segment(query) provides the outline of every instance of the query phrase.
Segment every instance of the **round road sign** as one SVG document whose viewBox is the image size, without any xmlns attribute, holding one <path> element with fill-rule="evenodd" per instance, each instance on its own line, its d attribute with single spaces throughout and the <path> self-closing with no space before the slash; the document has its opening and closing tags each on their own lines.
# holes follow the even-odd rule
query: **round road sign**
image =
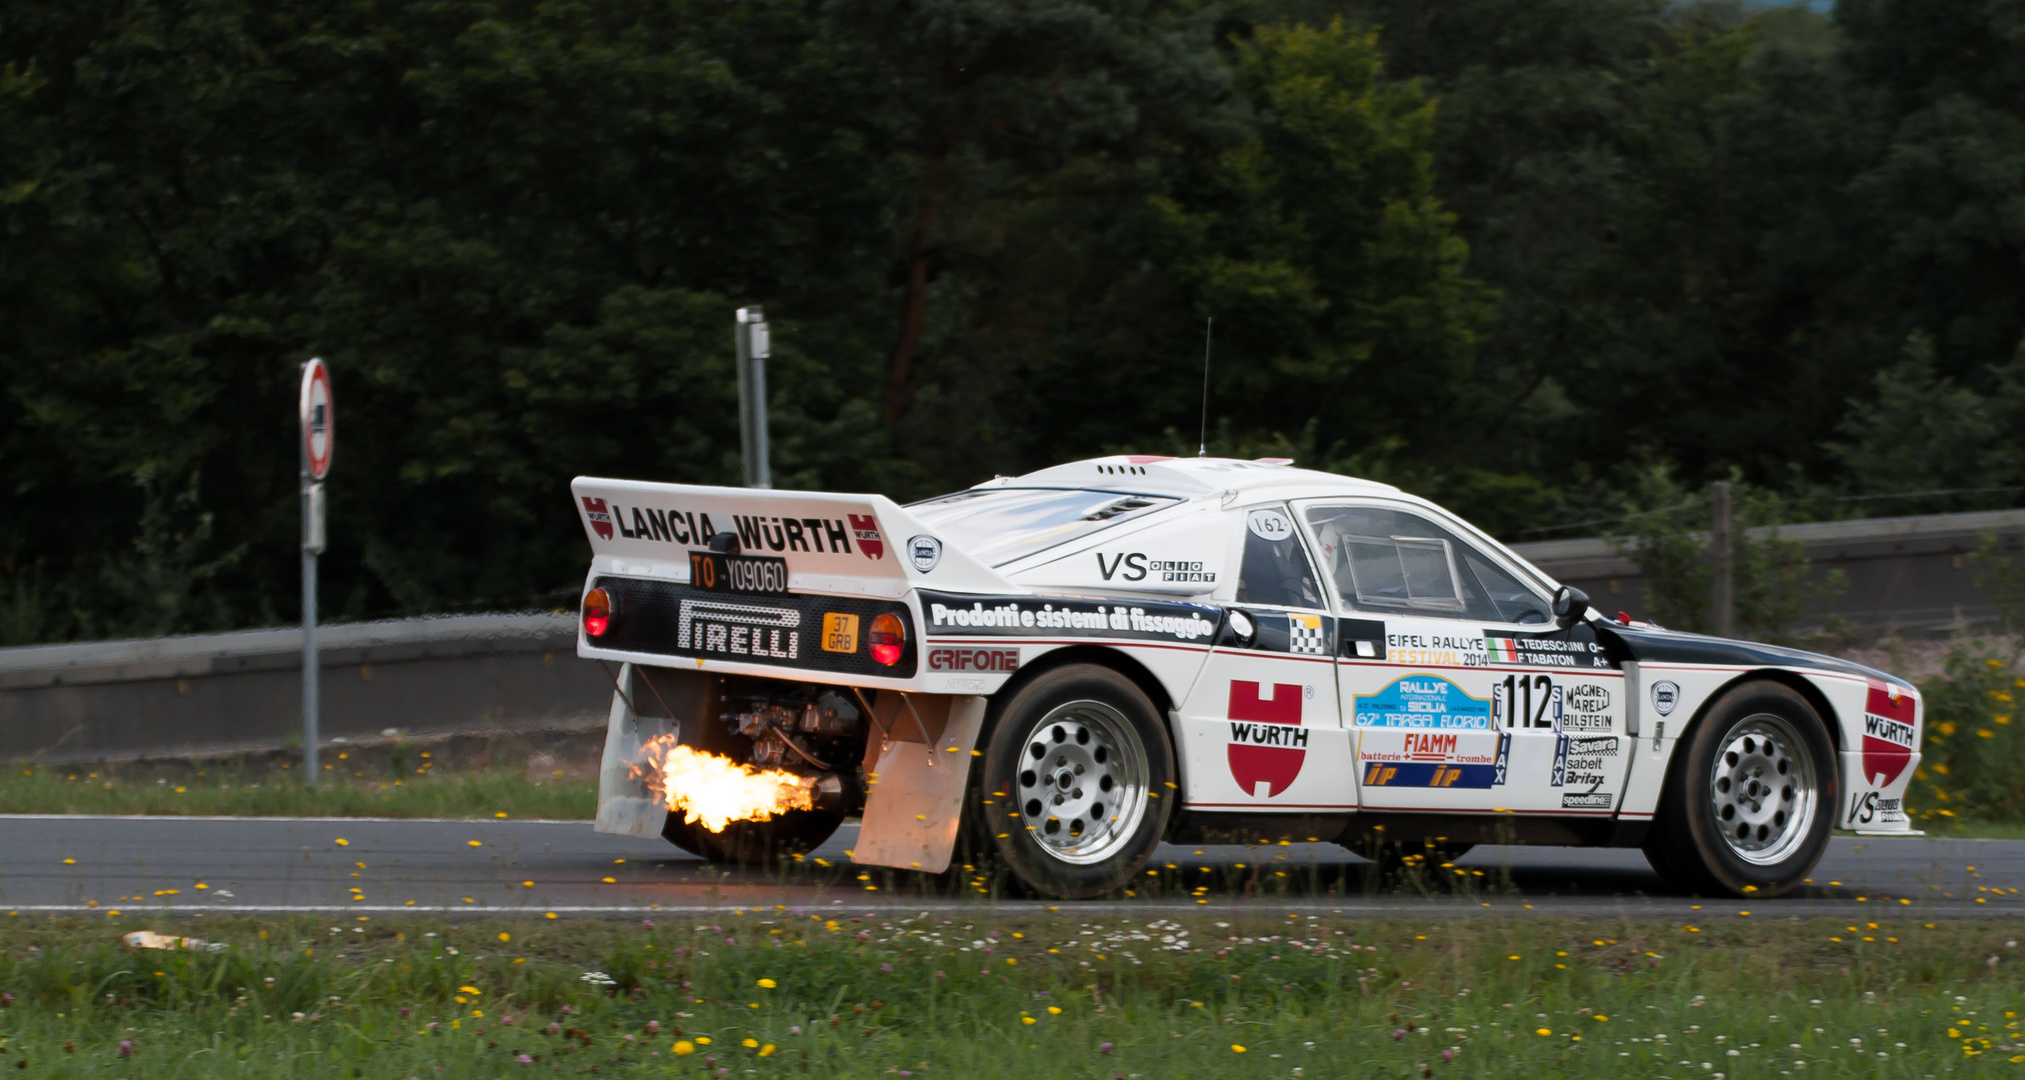
<svg viewBox="0 0 2025 1080">
<path fill-rule="evenodd" d="M 312 359 L 304 364 L 299 409 L 306 466 L 312 478 L 321 481 L 329 471 L 335 439 L 334 405 L 328 368 L 321 359 Z"/>
</svg>

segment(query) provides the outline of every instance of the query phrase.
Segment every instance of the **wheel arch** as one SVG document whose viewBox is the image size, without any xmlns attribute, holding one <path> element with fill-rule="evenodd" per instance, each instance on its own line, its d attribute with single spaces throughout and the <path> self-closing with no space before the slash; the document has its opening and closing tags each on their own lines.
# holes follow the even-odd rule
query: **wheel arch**
<svg viewBox="0 0 2025 1080">
<path fill-rule="evenodd" d="M 1009 700 L 1027 683 L 1047 672 L 1076 663 L 1089 663 L 1113 669 L 1134 682 L 1154 705 L 1157 713 L 1165 720 L 1175 705 L 1172 695 L 1156 676 L 1140 662 L 1123 651 L 1097 645 L 1075 645 L 1052 650 L 1029 664 L 1022 664 L 1017 674 L 991 696 L 994 708 Z"/>
<path fill-rule="evenodd" d="M 1798 672 L 1777 668 L 1760 668 L 1744 672 L 1718 686 L 1701 701 L 1692 717 L 1673 741 L 1673 748 L 1668 755 L 1666 778 L 1671 781 L 1677 770 L 1685 767 L 1685 756 L 1682 751 L 1702 724 L 1715 703 L 1739 686 L 1758 681 L 1777 683 L 1795 691 L 1819 714 L 1827 731 L 1834 757 L 1827 765 L 1833 776 L 1838 796 L 1843 787 L 1840 766 L 1840 754 L 1844 748 L 1842 726 L 1837 713 L 1819 687 Z M 1671 791 L 1673 784 L 1663 784 L 1662 791 Z M 1664 808 L 1660 805 L 1655 805 L 1655 812 Z"/>
</svg>

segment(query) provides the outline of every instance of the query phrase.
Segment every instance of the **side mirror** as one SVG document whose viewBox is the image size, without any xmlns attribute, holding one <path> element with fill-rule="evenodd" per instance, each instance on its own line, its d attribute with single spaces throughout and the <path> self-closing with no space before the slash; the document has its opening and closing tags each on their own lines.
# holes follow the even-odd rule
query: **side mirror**
<svg viewBox="0 0 2025 1080">
<path fill-rule="evenodd" d="M 1588 596 L 1581 590 L 1565 585 L 1557 590 L 1552 601 L 1552 609 L 1558 625 L 1565 629 L 1579 621 L 1588 610 L 1590 605 Z"/>
<path fill-rule="evenodd" d="M 1232 610 L 1228 617 L 1228 625 L 1235 643 L 1238 647 L 1250 648 L 1256 640 L 1257 627 L 1252 617 L 1242 610 Z"/>
</svg>

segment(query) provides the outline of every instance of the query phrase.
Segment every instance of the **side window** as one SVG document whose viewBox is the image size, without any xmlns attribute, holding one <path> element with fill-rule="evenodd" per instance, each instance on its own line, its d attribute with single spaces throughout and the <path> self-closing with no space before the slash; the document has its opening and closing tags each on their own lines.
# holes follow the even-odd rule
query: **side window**
<svg viewBox="0 0 2025 1080">
<path fill-rule="evenodd" d="M 1282 507 L 1252 509 L 1247 516 L 1247 532 L 1236 599 L 1241 603 L 1324 610 L 1323 594 L 1308 556 L 1289 516 Z"/>
<path fill-rule="evenodd" d="M 1543 601 L 1489 558 L 1448 530 L 1416 514 L 1382 508 L 1325 506 L 1308 509 L 1306 517 L 1318 540 L 1321 557 L 1338 595 L 1352 608 L 1377 613 L 1393 612 L 1507 623 L 1547 623 Z"/>
</svg>

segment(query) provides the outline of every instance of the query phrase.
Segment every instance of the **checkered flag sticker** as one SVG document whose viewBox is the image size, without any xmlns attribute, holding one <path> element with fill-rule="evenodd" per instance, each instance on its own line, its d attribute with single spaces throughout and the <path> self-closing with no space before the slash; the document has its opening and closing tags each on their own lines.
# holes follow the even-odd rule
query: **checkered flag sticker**
<svg viewBox="0 0 2025 1080">
<path fill-rule="evenodd" d="M 1289 614 L 1289 652 L 1316 655 L 1328 655 L 1328 650 L 1324 637 L 1321 615 Z"/>
</svg>

